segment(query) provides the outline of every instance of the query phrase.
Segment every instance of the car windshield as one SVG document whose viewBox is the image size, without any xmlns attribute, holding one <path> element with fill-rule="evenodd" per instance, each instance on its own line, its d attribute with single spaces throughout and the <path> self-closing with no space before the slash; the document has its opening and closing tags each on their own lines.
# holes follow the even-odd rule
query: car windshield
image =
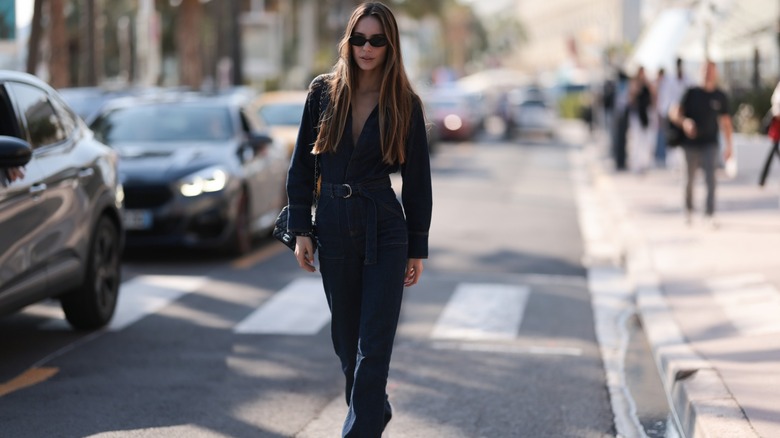
<svg viewBox="0 0 780 438">
<path fill-rule="evenodd" d="M 119 142 L 142 142 L 217 141 L 230 139 L 234 134 L 228 109 L 223 106 L 200 106 L 176 104 L 162 104 L 158 105 L 142 105 L 117 109 L 100 116 L 91 126 L 99 140 L 107 144 Z"/>
<path fill-rule="evenodd" d="M 90 95 L 85 93 L 80 95 L 76 93 L 60 92 L 60 94 L 73 111 L 77 113 L 81 117 L 85 119 L 99 108 L 100 106 L 106 99 L 102 96 L 98 94 Z"/>
<path fill-rule="evenodd" d="M 543 102 L 538 100 L 526 100 L 528 101 L 523 101 L 520 106 L 527 107 L 534 107 L 545 108 L 546 106 L 547 105 Z"/>
<path fill-rule="evenodd" d="M 448 97 L 439 97 L 431 99 L 426 102 L 431 108 L 438 109 L 455 109 L 461 107 L 463 102 L 460 98 L 454 97 L 446 96 Z"/>
<path fill-rule="evenodd" d="M 281 125 L 296 126 L 300 123 L 302 116 L 304 105 L 303 101 L 300 103 L 283 103 L 267 104 L 261 107 L 258 114 L 271 126 Z"/>
</svg>

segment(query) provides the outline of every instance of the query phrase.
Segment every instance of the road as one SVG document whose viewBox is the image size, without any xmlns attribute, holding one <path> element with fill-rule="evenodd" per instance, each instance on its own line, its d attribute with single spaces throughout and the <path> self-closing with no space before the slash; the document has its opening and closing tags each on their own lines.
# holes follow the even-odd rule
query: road
<svg viewBox="0 0 780 438">
<path fill-rule="evenodd" d="M 338 436 L 346 407 L 342 396 L 343 378 L 330 344 L 327 309 L 317 274 L 301 272 L 287 249 L 265 238 L 248 257 L 232 260 L 184 251 L 144 251 L 126 256 L 120 306 L 111 327 L 91 334 L 68 330 L 55 303 L 42 303 L 0 320 L 0 436 L 17 437 L 327 437 Z M 615 437 L 616 427 L 594 322 L 569 154 L 574 146 L 553 142 L 492 142 L 443 144 L 434 158 L 434 209 L 430 256 L 421 283 L 407 290 L 387 388 L 397 413 L 388 432 L 392 437 Z"/>
</svg>

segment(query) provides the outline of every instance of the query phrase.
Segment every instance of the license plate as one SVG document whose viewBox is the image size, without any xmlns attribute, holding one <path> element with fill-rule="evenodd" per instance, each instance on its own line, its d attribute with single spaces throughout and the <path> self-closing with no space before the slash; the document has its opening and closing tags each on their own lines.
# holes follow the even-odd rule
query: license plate
<svg viewBox="0 0 780 438">
<path fill-rule="evenodd" d="M 152 224 L 152 215 L 150 211 L 146 210 L 125 210 L 123 214 L 123 221 L 126 230 L 143 230 L 151 228 Z"/>
</svg>

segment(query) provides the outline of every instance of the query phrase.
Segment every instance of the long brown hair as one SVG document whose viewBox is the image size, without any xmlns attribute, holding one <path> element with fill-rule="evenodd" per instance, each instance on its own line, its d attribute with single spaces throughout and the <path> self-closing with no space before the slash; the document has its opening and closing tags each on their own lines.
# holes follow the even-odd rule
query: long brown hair
<svg viewBox="0 0 780 438">
<path fill-rule="evenodd" d="M 383 161 L 390 164 L 405 162 L 405 145 L 415 103 L 420 103 L 419 98 L 413 90 L 405 71 L 402 60 L 398 27 L 395 18 L 388 7 L 378 2 L 367 2 L 358 6 L 351 15 L 345 33 L 338 46 L 340 56 L 334 67 L 328 86 L 330 101 L 321 120 L 319 132 L 313 151 L 316 154 L 335 151 L 341 140 L 348 116 L 353 91 L 357 88 L 358 67 L 348 41 L 360 19 L 367 16 L 372 16 L 380 22 L 388 42 L 379 97 L 379 111 L 380 143 Z"/>
</svg>

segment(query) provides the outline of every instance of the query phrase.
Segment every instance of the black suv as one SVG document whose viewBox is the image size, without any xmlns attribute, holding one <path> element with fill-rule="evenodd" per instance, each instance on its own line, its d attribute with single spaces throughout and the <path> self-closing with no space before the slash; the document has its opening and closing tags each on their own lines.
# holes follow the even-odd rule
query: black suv
<svg viewBox="0 0 780 438">
<path fill-rule="evenodd" d="M 59 298 L 69 324 L 78 329 L 94 329 L 106 325 L 114 314 L 120 281 L 120 259 L 123 242 L 121 211 L 123 194 L 118 180 L 116 152 L 94 139 L 92 132 L 51 87 L 33 76 L 18 72 L 0 71 L 0 314 L 12 313 L 30 304 L 49 298 Z"/>
</svg>

